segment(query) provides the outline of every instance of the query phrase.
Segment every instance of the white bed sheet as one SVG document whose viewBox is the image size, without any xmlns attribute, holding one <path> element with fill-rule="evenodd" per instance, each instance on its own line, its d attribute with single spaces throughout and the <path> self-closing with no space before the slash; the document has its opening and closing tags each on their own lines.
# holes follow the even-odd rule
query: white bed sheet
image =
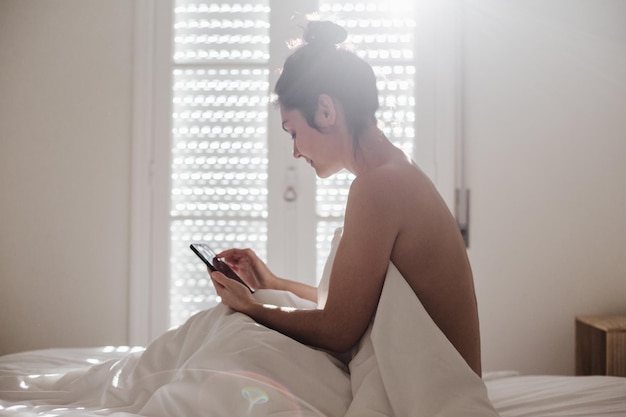
<svg viewBox="0 0 626 417">
<path fill-rule="evenodd" d="M 139 349 L 61 350 L 39 351 L 0 357 L 0 416 L 94 416 L 98 415 L 167 417 L 176 416 L 326 416 L 330 417 L 407 416 L 424 417 L 495 416 L 483 381 L 477 377 L 429 317 L 395 267 L 390 265 L 380 302 L 372 324 L 350 364 L 351 376 L 343 364 L 331 355 L 301 344 L 221 305 L 196 315 L 179 328 L 166 333 L 144 350 Z M 263 302 L 284 306 L 307 307 L 306 302 L 289 293 L 273 291 L 258 291 L 255 296 Z"/>
<path fill-rule="evenodd" d="M 350 374 L 342 363 L 327 353 L 301 344 L 221 305 L 195 315 L 179 328 L 164 334 L 144 350 L 140 348 L 60 349 L 30 352 L 0 357 L 0 416 L 151 416 L 259 416 L 290 417 L 299 416 L 410 417 L 497 417 L 492 401 L 504 417 L 539 416 L 616 416 L 626 405 L 623 380 L 550 379 L 523 384 L 523 377 L 494 378 L 486 383 L 477 377 L 434 323 L 395 266 L 390 264 L 375 317 L 349 364 Z M 314 304 L 283 291 L 257 291 L 255 296 L 265 303 L 302 308 L 317 308 Z M 587 391 L 590 402 L 585 405 L 576 402 L 573 393 Z M 330 265 L 341 234 L 337 231 L 329 259 Z M 565 414 L 575 409 L 584 413 Z M 323 278 L 321 289 L 328 287 Z M 601 413 L 610 409 L 613 414 Z"/>
<path fill-rule="evenodd" d="M 540 375 L 517 375 L 513 373 L 485 374 L 485 379 L 490 399 L 502 417 L 626 417 L 626 378 L 606 376 L 562 376 Z"/>
<path fill-rule="evenodd" d="M 105 349 L 85 351 L 82 355 L 75 351 L 58 350 L 11 355 L 0 358 L 0 416 L 93 416 L 97 415 L 171 417 L 250 415 L 259 416 L 343 416 L 351 400 L 350 381 L 344 365 L 327 353 L 307 346 L 258 324 L 246 316 L 221 305 L 196 315 L 179 328 L 164 334 L 144 350 Z M 258 291 L 257 296 L 265 302 L 288 306 L 315 307 L 311 303 L 284 292 Z"/>
<path fill-rule="evenodd" d="M 626 378 L 599 376 L 578 377 L 570 376 L 535 375 L 522 375 L 513 371 L 485 373 L 484 378 L 490 399 L 501 417 L 626 417 Z M 26 376 L 62 373 L 89 367 L 95 364 L 121 359 L 132 352 L 143 352 L 143 347 L 115 346 L 106 347 L 49 349 L 14 354 L 0 357 L 0 372 L 5 375 L 9 372 Z M 15 411 L 3 409 L 0 405 L 0 415 L 20 415 Z M 53 416 L 57 406 L 49 409 L 44 415 Z M 20 408 L 26 412 L 26 405 Z"/>
</svg>

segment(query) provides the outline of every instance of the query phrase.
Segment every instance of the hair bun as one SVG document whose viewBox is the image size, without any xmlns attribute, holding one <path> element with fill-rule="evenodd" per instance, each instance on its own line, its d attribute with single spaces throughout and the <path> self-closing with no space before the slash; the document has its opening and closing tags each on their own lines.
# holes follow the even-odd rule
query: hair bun
<svg viewBox="0 0 626 417">
<path fill-rule="evenodd" d="M 339 44 L 346 40 L 347 36 L 347 31 L 342 27 L 330 21 L 309 21 L 303 35 L 303 40 L 312 45 L 323 45 L 334 46 Z"/>
</svg>

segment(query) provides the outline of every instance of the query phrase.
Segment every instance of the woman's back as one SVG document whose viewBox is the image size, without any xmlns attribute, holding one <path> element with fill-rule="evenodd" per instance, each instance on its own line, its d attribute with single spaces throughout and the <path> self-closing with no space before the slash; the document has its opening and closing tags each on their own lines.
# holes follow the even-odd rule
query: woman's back
<svg viewBox="0 0 626 417">
<path fill-rule="evenodd" d="M 445 203 L 429 180 L 421 170 L 412 164 L 391 167 L 397 171 L 397 199 L 393 205 L 393 214 L 399 218 L 399 230 L 391 255 L 391 259 L 410 285 L 431 317 L 476 373 L 481 374 L 480 341 L 477 308 L 471 269 L 467 258 L 466 249 L 456 223 Z"/>
</svg>

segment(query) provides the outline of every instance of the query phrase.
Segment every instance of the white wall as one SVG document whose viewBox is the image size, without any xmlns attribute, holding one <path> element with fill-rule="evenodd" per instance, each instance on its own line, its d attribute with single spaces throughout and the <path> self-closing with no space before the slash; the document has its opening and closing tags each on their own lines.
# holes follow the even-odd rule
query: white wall
<svg viewBox="0 0 626 417">
<path fill-rule="evenodd" d="M 465 39 L 465 127 L 468 179 L 472 194 L 470 249 L 480 306 L 485 370 L 514 368 L 527 373 L 573 373 L 575 314 L 626 312 L 626 124 L 626 41 L 624 21 L 626 2 L 603 0 L 467 0 Z M 0 1 L 0 325 L 0 353 L 55 346 L 79 346 L 127 343 L 127 322 L 132 75 L 132 1 L 63 0 L 52 3 L 32 0 L 4 0 Z M 43 250 L 33 257 L 32 244 Z"/>
<path fill-rule="evenodd" d="M 479 0 L 466 2 L 465 71 L 465 133 L 467 140 L 469 185 L 471 189 L 471 256 L 478 292 L 483 341 L 484 368 L 488 370 L 514 368 L 526 373 L 538 372 L 570 374 L 574 372 L 574 316 L 583 314 L 626 313 L 626 2 L 605 0 L 570 0 L 528 1 Z"/>
<path fill-rule="evenodd" d="M 128 267 L 132 54 L 132 1 L 65 0 L 61 2 L 27 0 L 2 0 L 0 4 L 0 194 L 2 201 L 0 208 L 0 354 L 29 349 L 59 346 L 82 346 L 125 343 L 127 330 L 127 295 Z"/>
</svg>

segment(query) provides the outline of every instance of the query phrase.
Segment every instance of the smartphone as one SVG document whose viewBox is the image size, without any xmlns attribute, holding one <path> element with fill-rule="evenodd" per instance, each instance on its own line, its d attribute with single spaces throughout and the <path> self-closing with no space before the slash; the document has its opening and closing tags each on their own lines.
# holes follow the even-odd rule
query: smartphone
<svg viewBox="0 0 626 417">
<path fill-rule="evenodd" d="M 219 271 L 229 278 L 237 281 L 244 285 L 252 294 L 255 291 L 249 287 L 225 262 L 218 259 L 215 253 L 207 244 L 201 243 L 190 243 L 190 248 L 207 266 L 212 271 Z"/>
</svg>

